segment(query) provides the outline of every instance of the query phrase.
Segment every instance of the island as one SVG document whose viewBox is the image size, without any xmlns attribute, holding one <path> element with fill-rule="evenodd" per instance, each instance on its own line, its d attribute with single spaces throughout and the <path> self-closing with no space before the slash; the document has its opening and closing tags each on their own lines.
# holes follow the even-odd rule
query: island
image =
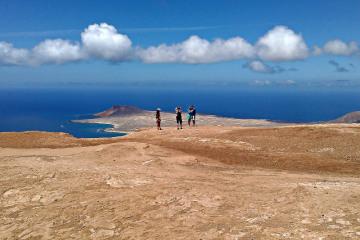
<svg viewBox="0 0 360 240">
<path fill-rule="evenodd" d="M 145 110 L 134 106 L 116 105 L 102 112 L 93 114 L 95 118 L 78 120 L 74 120 L 74 122 L 85 123 L 91 123 L 110 124 L 114 127 L 107 131 L 130 132 L 135 131 L 156 126 L 155 111 Z M 224 117 L 200 113 L 196 115 L 196 125 L 203 126 L 242 126 L 246 127 L 265 126 L 272 126 L 279 125 L 281 124 L 263 119 L 243 119 Z M 161 125 L 164 127 L 176 127 L 175 111 L 173 112 L 165 112 L 161 112 Z M 183 126 L 187 125 L 186 112 L 183 112 Z"/>
</svg>

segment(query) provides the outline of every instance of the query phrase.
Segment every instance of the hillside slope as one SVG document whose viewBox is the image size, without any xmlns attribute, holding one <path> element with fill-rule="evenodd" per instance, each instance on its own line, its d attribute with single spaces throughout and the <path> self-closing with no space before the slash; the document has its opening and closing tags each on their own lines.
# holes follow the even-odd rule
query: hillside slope
<svg viewBox="0 0 360 240">
<path fill-rule="evenodd" d="M 345 115 L 338 118 L 329 122 L 338 123 L 360 123 L 360 111 L 354 111 L 356 112 L 352 112 L 345 114 Z"/>
<path fill-rule="evenodd" d="M 148 129 L 132 133 L 126 136 L 107 140 L 97 139 L 76 139 L 66 134 L 33 132 L 23 133 L 0 133 L 1 144 L 0 159 L 0 239 L 210 239 L 358 239 L 360 235 L 360 128 L 356 125 L 325 124 L 281 127 L 222 127 L 206 126 L 177 130 L 169 127 L 161 131 Z"/>
</svg>

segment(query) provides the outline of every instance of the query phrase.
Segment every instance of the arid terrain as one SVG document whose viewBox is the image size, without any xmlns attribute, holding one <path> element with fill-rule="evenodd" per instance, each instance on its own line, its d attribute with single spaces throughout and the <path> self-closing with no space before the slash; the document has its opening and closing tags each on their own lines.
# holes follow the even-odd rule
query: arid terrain
<svg viewBox="0 0 360 240">
<path fill-rule="evenodd" d="M 123 137 L 108 139 L 76 139 L 67 134 L 34 132 L 18 133 L 0 133 L 0 239 L 235 239 L 360 239 L 360 124 L 319 124 L 314 125 L 265 126 L 259 127 L 224 126 L 202 126 L 177 130 L 173 127 L 166 127 L 161 132 L 149 127 Z"/>
</svg>

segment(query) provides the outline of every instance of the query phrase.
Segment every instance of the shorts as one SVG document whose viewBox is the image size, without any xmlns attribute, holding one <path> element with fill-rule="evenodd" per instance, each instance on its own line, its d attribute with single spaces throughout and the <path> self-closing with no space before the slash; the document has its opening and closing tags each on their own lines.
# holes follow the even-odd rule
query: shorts
<svg viewBox="0 0 360 240">
<path fill-rule="evenodd" d="M 195 121 L 195 115 L 193 115 L 192 114 L 191 119 Z"/>
</svg>

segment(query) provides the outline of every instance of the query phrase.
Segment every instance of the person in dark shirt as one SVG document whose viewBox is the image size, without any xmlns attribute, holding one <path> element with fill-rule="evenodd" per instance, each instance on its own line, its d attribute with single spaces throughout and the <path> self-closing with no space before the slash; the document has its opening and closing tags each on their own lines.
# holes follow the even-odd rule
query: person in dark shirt
<svg viewBox="0 0 360 240">
<path fill-rule="evenodd" d="M 191 113 L 190 117 L 191 116 L 191 120 L 189 122 L 189 126 L 190 126 L 190 122 L 192 119 L 193 126 L 195 126 L 196 111 L 196 109 L 194 105 L 193 105 L 188 109 L 191 109 Z"/>
<path fill-rule="evenodd" d="M 156 118 L 157 128 L 158 130 L 162 130 L 161 127 L 161 118 L 160 113 L 161 109 L 159 108 L 157 108 L 156 113 Z"/>
<path fill-rule="evenodd" d="M 175 111 L 176 113 L 176 117 L 177 127 L 178 131 L 180 129 L 182 129 L 182 114 L 181 107 L 176 107 Z"/>
</svg>

